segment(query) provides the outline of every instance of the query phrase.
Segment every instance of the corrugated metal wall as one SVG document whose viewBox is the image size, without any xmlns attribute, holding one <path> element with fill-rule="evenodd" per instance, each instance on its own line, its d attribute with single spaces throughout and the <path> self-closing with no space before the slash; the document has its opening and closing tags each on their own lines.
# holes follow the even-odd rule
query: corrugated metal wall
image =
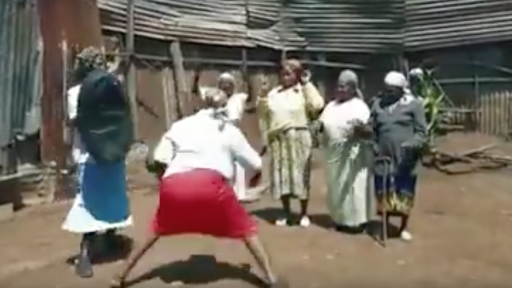
<svg viewBox="0 0 512 288">
<path fill-rule="evenodd" d="M 405 28 L 405 44 L 408 50 L 423 50 L 444 47 L 453 47 L 468 44 L 473 44 L 506 40 L 512 39 L 512 0 L 506 0 L 435 0 L 407 0 L 405 15 L 406 23 Z"/>
<path fill-rule="evenodd" d="M 20 0 L 16 1 L 2 1 L 0 5 L 0 124 L 0 174 L 8 174 L 16 171 L 16 158 L 11 147 L 16 137 L 36 132 L 39 128 L 40 122 L 38 109 L 40 90 L 40 66 L 38 46 L 39 38 L 37 19 L 34 1 L 28 0 Z"/>
</svg>

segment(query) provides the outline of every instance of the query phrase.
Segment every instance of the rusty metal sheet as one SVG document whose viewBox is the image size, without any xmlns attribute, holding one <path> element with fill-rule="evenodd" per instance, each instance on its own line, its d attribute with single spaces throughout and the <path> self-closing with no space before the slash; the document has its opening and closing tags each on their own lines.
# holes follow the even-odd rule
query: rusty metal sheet
<svg viewBox="0 0 512 288">
<path fill-rule="evenodd" d="M 0 48 L 0 167 L 0 174 L 11 174 L 15 172 L 18 165 L 14 149 L 15 140 L 23 140 L 27 135 L 37 133 L 40 124 L 38 118 L 39 76 L 40 67 L 39 57 L 39 35 L 34 1 L 23 0 L 21 1 L 3 1 L 0 5 Z"/>
</svg>

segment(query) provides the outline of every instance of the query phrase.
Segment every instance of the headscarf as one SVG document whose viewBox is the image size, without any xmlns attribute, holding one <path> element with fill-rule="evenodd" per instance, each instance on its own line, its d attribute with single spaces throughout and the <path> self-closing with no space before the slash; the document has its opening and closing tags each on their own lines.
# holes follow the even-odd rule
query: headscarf
<svg viewBox="0 0 512 288">
<path fill-rule="evenodd" d="M 217 109 L 222 108 L 224 107 L 226 103 L 228 98 L 225 92 L 220 89 L 216 88 L 206 88 L 204 92 L 204 101 L 207 107 L 208 108 L 212 108 Z"/>
<path fill-rule="evenodd" d="M 411 96 L 413 99 L 414 97 L 412 93 L 409 88 L 409 84 L 404 74 L 400 72 L 394 71 L 389 71 L 385 77 L 384 82 L 387 85 L 392 87 L 401 88 L 403 92 L 403 96 L 406 96 L 405 100 L 409 101 Z"/>
<path fill-rule="evenodd" d="M 228 116 L 228 112 L 226 106 L 228 98 L 226 93 L 220 89 L 216 88 L 209 88 L 205 90 L 203 100 L 206 105 L 206 109 L 210 112 L 210 116 L 215 119 L 220 121 L 221 123 L 219 127 L 220 130 L 223 130 L 225 126 L 229 121 Z"/>
<path fill-rule="evenodd" d="M 391 71 L 386 74 L 384 81 L 385 84 L 389 86 L 405 89 L 408 87 L 408 83 L 406 78 L 404 74 L 396 71 Z"/>
<path fill-rule="evenodd" d="M 217 79 L 217 83 L 224 81 L 232 84 L 236 84 L 236 81 L 234 75 L 228 72 L 223 72 Z"/>
<path fill-rule="evenodd" d="M 410 77 L 416 78 L 418 79 L 422 79 L 424 75 L 424 72 L 422 68 L 417 67 L 410 70 L 409 73 Z"/>
<path fill-rule="evenodd" d="M 338 85 L 347 85 L 351 86 L 355 89 L 357 96 L 357 97 L 362 98 L 362 93 L 358 87 L 359 85 L 358 75 L 352 70 L 348 69 L 342 70 L 338 78 Z"/>
<path fill-rule="evenodd" d="M 99 69 L 107 69 L 107 62 L 103 51 L 97 48 L 91 46 L 84 49 L 76 56 L 74 64 L 74 69 L 76 77 L 81 80 L 81 79 L 85 78 L 88 74 L 94 70 Z"/>
<path fill-rule="evenodd" d="M 297 59 L 287 59 L 282 62 L 282 67 L 289 67 L 297 76 L 299 80 L 304 70 L 304 68 L 301 62 Z"/>
</svg>

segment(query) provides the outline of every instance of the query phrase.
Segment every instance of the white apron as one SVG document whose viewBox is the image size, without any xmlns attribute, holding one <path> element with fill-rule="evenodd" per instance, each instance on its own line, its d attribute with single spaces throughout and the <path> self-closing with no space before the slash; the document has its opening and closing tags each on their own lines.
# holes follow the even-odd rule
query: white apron
<svg viewBox="0 0 512 288">
<path fill-rule="evenodd" d="M 243 116 L 245 112 L 245 104 L 247 100 L 248 95 L 244 93 L 234 93 L 229 99 L 227 105 L 227 109 L 228 119 L 234 123 L 235 125 L 239 125 L 242 120 Z M 245 172 L 241 165 L 237 163 L 236 165 L 234 182 L 233 185 L 234 190 L 237 196 L 238 200 L 243 201 L 247 201 L 252 200 L 247 190 L 246 185 Z"/>
</svg>

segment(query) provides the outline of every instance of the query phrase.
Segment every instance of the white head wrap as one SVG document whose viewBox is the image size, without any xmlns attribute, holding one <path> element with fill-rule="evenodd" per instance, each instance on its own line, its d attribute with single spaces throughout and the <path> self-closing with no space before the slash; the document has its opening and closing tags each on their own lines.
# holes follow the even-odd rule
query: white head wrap
<svg viewBox="0 0 512 288">
<path fill-rule="evenodd" d="M 418 67 L 416 68 L 414 68 L 409 71 L 409 75 L 412 77 L 419 78 L 417 79 L 422 79 L 424 75 L 424 73 L 423 69 L 422 69 Z"/>
<path fill-rule="evenodd" d="M 359 98 L 363 98 L 363 97 L 362 93 L 358 87 L 359 83 L 358 75 L 352 70 L 348 69 L 344 69 L 340 74 L 338 78 L 338 84 L 341 85 L 353 85 L 356 90 L 357 95 Z"/>
<path fill-rule="evenodd" d="M 408 82 L 404 74 L 396 71 L 391 71 L 385 76 L 384 83 L 389 86 L 401 88 L 406 90 L 408 86 Z"/>
<path fill-rule="evenodd" d="M 234 75 L 228 72 L 224 72 L 218 77 L 217 82 L 225 81 L 230 83 L 235 84 L 236 81 Z"/>
</svg>

